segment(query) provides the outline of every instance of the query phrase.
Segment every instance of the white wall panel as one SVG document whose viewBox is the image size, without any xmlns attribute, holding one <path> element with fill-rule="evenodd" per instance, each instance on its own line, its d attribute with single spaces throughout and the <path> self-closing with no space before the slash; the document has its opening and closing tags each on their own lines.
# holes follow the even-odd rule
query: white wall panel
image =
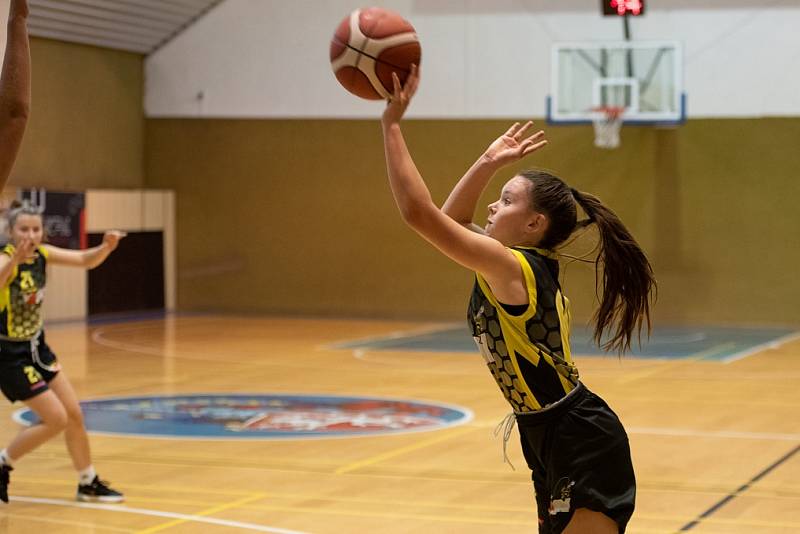
<svg viewBox="0 0 800 534">
<path fill-rule="evenodd" d="M 84 319 L 87 314 L 87 288 L 88 284 L 87 275 L 84 269 L 60 265 L 49 264 L 47 272 L 46 295 L 43 305 L 43 314 L 46 321 L 61 320 Z"/>
<path fill-rule="evenodd" d="M 361 100 L 345 92 L 331 74 L 328 58 L 329 40 L 337 23 L 355 6 L 351 1 L 339 0 L 227 0 L 147 60 L 145 111 L 150 117 L 287 117 L 376 118 L 383 104 Z M 622 39 L 622 20 L 600 16 L 597 0 L 562 0 L 558 2 L 531 0 L 391 0 L 371 3 L 399 11 L 415 25 L 423 45 L 423 83 L 409 116 L 466 118 L 544 116 L 544 99 L 550 89 L 550 46 L 554 41 Z M 758 2 L 731 0 L 703 3 L 678 0 L 649 0 L 647 15 L 630 21 L 634 39 L 673 40 L 684 42 L 686 87 L 691 117 L 800 115 L 800 100 L 796 95 L 800 80 L 796 67 L 800 53 L 800 2 L 789 0 Z"/>
<path fill-rule="evenodd" d="M 101 232 L 112 229 L 136 231 L 143 229 L 143 194 L 139 191 L 111 190 L 88 190 L 86 196 L 86 220 L 87 232 Z"/>
<path fill-rule="evenodd" d="M 164 192 L 155 190 L 146 190 L 142 192 L 142 205 L 143 209 L 142 214 L 142 230 L 149 231 L 157 231 L 164 228 L 167 214 L 166 211 L 167 207 L 165 201 Z"/>
</svg>

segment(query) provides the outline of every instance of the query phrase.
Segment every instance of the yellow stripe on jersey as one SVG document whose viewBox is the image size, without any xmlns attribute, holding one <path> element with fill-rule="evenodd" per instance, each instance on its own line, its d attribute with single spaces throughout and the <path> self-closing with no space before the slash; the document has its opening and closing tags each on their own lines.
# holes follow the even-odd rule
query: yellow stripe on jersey
<svg viewBox="0 0 800 534">
<path fill-rule="evenodd" d="M 514 371 L 515 375 L 519 377 L 524 376 L 518 365 L 516 354 L 520 355 L 535 366 L 539 364 L 540 353 L 529 341 L 525 326 L 526 322 L 535 314 L 537 297 L 535 277 L 528 261 L 520 251 L 509 249 L 516 257 L 522 269 L 529 300 L 527 309 L 522 315 L 516 316 L 508 314 L 496 298 L 483 276 L 477 273 L 477 280 L 485 296 L 497 310 L 503 336 Z M 525 381 L 517 381 L 520 383 L 512 385 L 526 393 L 525 404 L 534 411 L 542 408 Z"/>
<path fill-rule="evenodd" d="M 12 316 L 10 312 L 10 287 L 11 283 L 18 275 L 18 267 L 15 266 L 7 279 L 5 284 L 0 291 L 0 312 L 5 311 L 6 313 L 6 332 L 12 332 Z M 9 243 L 3 248 L 2 253 L 12 258 L 16 250 L 13 244 Z"/>
<path fill-rule="evenodd" d="M 540 282 L 543 291 L 551 292 L 542 294 L 542 310 L 538 307 L 537 280 L 531 261 L 546 261 L 540 257 L 552 258 L 552 253 L 537 249 L 524 253 L 519 250 L 509 249 L 516 257 L 521 267 L 529 301 L 526 310 L 520 315 L 510 315 L 496 298 L 484 277 L 477 273 L 476 282 L 482 297 L 496 312 L 483 308 L 479 302 L 471 302 L 471 320 L 477 321 L 473 326 L 475 339 L 494 377 L 507 399 L 517 411 L 535 411 L 541 409 L 544 402 L 548 404 L 562 398 L 578 384 L 578 373 L 572 362 L 569 340 L 571 321 L 569 302 L 561 293 L 558 283 L 547 273 Z M 544 337 L 535 330 L 543 324 L 547 325 L 549 334 Z M 550 341 L 550 336 L 555 335 L 554 327 L 558 329 L 557 341 Z"/>
</svg>

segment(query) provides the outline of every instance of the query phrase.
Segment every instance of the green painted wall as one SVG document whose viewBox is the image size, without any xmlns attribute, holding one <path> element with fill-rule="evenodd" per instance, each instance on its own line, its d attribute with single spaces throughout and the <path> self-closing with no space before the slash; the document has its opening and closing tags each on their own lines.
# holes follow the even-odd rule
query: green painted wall
<svg viewBox="0 0 800 534">
<path fill-rule="evenodd" d="M 158 120 L 146 121 L 146 186 L 176 189 L 178 206 L 179 306 L 184 309 L 223 309 L 327 315 L 462 319 L 472 275 L 449 262 L 401 223 L 386 183 L 380 129 L 377 121 L 271 120 Z M 794 148 L 800 136 L 800 119 L 764 119 L 760 120 L 695 120 L 675 130 L 635 127 L 623 130 L 623 148 L 609 152 L 593 148 L 590 127 L 548 127 L 550 145 L 529 163 L 551 169 L 577 188 L 595 193 L 617 211 L 652 258 L 661 287 L 655 317 L 669 322 L 800 323 L 800 280 L 793 273 L 800 260 L 800 212 L 793 207 L 800 194 L 800 152 Z M 404 129 L 419 168 L 439 203 L 487 143 L 507 127 L 507 121 L 408 121 Z M 593 267 L 574 262 L 567 269 L 565 286 L 580 319 L 590 316 L 594 292 Z M 592 235 L 578 239 L 568 252 L 579 254 L 592 249 Z M 514 170 L 503 173 L 484 200 L 487 204 Z"/>
<path fill-rule="evenodd" d="M 144 184 L 143 162 L 144 118 L 142 110 L 143 92 L 143 59 L 141 55 L 36 38 L 31 38 L 31 52 L 33 68 L 32 111 L 22 148 L 9 182 L 11 186 L 27 187 L 31 186 L 78 190 L 90 188 L 138 188 Z"/>
</svg>

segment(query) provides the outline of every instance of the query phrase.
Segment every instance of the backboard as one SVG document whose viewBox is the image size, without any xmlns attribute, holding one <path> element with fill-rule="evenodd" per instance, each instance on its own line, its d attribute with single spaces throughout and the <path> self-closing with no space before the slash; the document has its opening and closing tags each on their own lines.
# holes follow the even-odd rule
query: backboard
<svg viewBox="0 0 800 534">
<path fill-rule="evenodd" d="M 683 89 L 682 47 L 678 41 L 614 41 L 610 42 L 570 42 L 554 43 L 552 50 L 551 94 L 546 101 L 547 122 L 554 124 L 588 123 L 599 118 L 601 108 L 618 107 L 626 108 L 622 116 L 625 124 L 680 124 L 686 120 L 686 99 Z"/>
</svg>

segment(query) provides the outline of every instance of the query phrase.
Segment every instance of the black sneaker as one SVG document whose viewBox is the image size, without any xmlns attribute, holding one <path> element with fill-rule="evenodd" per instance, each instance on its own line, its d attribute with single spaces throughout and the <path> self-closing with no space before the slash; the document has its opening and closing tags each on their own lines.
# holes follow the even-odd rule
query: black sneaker
<svg viewBox="0 0 800 534">
<path fill-rule="evenodd" d="M 0 500 L 5 503 L 9 502 L 8 496 L 9 476 L 9 472 L 13 470 L 13 468 L 4 464 L 0 466 Z"/>
<path fill-rule="evenodd" d="M 96 475 L 94 479 L 90 484 L 79 484 L 77 492 L 77 500 L 85 502 L 118 503 L 124 501 L 124 495 L 116 491 L 109 487 L 108 482 L 100 480 Z"/>
</svg>

